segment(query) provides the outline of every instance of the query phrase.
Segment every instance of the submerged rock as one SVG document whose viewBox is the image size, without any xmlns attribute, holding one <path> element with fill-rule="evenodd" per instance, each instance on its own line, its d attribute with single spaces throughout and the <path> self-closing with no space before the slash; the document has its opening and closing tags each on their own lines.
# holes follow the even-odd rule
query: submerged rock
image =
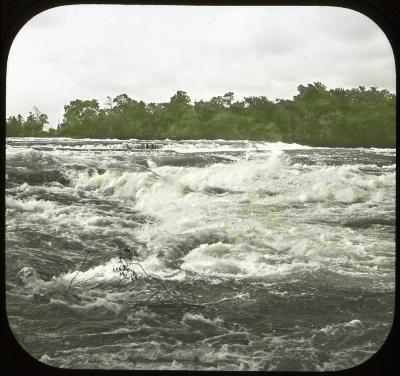
<svg viewBox="0 0 400 376">
<path fill-rule="evenodd" d="M 32 284 L 30 283 L 36 282 L 41 280 L 40 276 L 36 270 L 32 267 L 23 267 L 17 274 L 17 278 L 19 283 L 23 285 Z"/>
<path fill-rule="evenodd" d="M 50 298 L 43 294 L 39 293 L 35 293 L 32 298 L 35 303 L 41 303 L 46 304 L 50 303 Z"/>
</svg>

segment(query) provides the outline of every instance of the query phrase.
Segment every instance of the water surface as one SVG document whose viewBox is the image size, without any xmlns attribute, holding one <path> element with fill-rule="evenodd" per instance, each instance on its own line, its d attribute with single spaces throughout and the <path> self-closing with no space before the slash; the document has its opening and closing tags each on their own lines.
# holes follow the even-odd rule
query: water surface
<svg viewBox="0 0 400 376">
<path fill-rule="evenodd" d="M 6 161 L 6 265 L 7 309 L 9 323 L 20 344 L 34 357 L 56 367 L 79 368 L 236 370 L 333 370 L 351 367 L 364 362 L 380 348 L 389 332 L 393 320 L 395 243 L 395 149 L 362 149 L 314 148 L 293 144 L 242 141 L 140 141 L 7 138 Z M 145 305 L 154 290 L 154 283 L 134 264 L 139 280 L 131 283 L 118 274 L 118 255 L 125 247 L 134 250 L 140 263 L 149 275 L 156 277 L 187 301 L 206 305 L 181 309 L 167 305 L 167 297 L 160 297 L 160 305 Z M 33 268 L 25 275 L 18 272 L 25 267 Z"/>
</svg>

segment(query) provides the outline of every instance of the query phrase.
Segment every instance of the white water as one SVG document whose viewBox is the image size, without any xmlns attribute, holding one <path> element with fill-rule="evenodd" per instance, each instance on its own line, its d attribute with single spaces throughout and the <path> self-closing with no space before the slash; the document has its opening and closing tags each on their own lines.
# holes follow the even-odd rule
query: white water
<svg viewBox="0 0 400 376">
<path fill-rule="evenodd" d="M 258 295 L 263 289 L 277 299 L 296 300 L 310 294 L 323 303 L 335 288 L 354 289 L 362 298 L 369 299 L 370 294 L 392 294 L 394 290 L 394 240 L 395 178 L 394 150 L 313 148 L 292 144 L 240 141 L 214 141 L 156 142 L 158 149 L 143 150 L 143 143 L 136 140 L 124 141 L 28 139 L 12 139 L 7 146 L 7 185 L 6 208 L 9 274 L 11 286 L 15 272 L 25 266 L 34 266 L 42 278 L 31 282 L 31 293 L 49 294 L 49 306 L 62 310 L 76 310 L 85 315 L 94 310 L 106 309 L 103 314 L 125 315 L 126 302 L 132 300 L 132 291 L 114 287 L 120 284 L 117 253 L 121 246 L 138 251 L 141 264 L 148 273 L 176 285 L 191 284 L 194 292 L 197 280 L 226 290 L 233 283 L 250 283 L 248 292 L 216 293 L 212 298 L 234 309 L 234 301 L 246 304 L 263 304 Z M 200 361 L 201 369 L 211 369 L 214 361 L 218 363 L 217 369 L 285 369 L 285 362 L 284 348 L 303 347 L 298 356 L 311 356 L 305 369 L 326 370 L 351 365 L 351 359 L 342 362 L 340 352 L 332 347 L 325 362 L 312 359 L 313 340 L 296 346 L 296 335 L 267 333 L 254 335 L 250 317 L 242 332 L 227 327 L 232 324 L 225 310 L 214 313 L 185 313 L 180 320 L 182 330 L 192 331 L 192 325 L 200 325 L 205 337 L 187 352 L 181 339 L 168 349 L 158 342 L 152 355 L 142 362 L 151 345 L 141 341 L 124 345 L 124 355 L 132 345 L 139 360 L 129 360 L 116 350 L 102 348 L 100 364 L 110 363 L 115 368 L 189 368 Z M 331 328 L 353 328 L 358 333 L 366 329 L 359 318 L 358 308 L 354 307 L 354 313 L 338 314 L 331 323 L 321 323 L 320 329 L 309 329 L 306 335 L 309 339 L 317 333 L 343 335 Z M 40 356 L 42 361 L 67 367 L 86 366 L 78 360 L 79 348 L 66 350 L 59 347 L 52 357 L 47 349 Z M 72 279 L 83 301 L 72 303 L 54 291 L 64 290 Z M 141 317 L 113 330 L 120 333 L 131 330 L 134 321 L 142 328 L 145 318 Z M 80 271 L 84 251 L 92 252 L 92 262 Z M 68 263 L 70 270 L 59 277 L 59 263 Z M 251 344 L 240 348 L 240 337 L 245 333 Z M 289 312 L 284 301 L 275 306 L 277 312 Z M 360 350 L 372 355 L 371 345 L 360 344 Z M 208 341 L 217 341 L 219 347 L 206 350 Z M 82 349 L 91 365 L 95 359 Z M 139 276 L 144 274 L 138 266 L 132 266 Z M 164 356 L 175 361 L 158 362 Z M 156 334 L 159 324 L 150 324 Z M 23 293 L 15 287 L 15 297 Z M 270 350 L 273 342 L 278 350 Z"/>
</svg>

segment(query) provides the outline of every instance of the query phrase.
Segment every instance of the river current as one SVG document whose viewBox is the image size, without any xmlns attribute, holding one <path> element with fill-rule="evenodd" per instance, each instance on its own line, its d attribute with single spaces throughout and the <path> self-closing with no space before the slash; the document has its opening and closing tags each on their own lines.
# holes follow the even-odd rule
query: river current
<svg viewBox="0 0 400 376">
<path fill-rule="evenodd" d="M 293 144 L 241 141 L 145 141 L 8 138 L 6 144 L 6 305 L 9 324 L 20 345 L 37 360 L 54 366 L 68 368 L 221 370 L 337 370 L 355 366 L 367 360 L 382 346 L 391 328 L 394 308 L 395 220 L 395 149 L 363 149 L 315 148 Z M 119 255 L 125 248 L 135 253 L 137 262 L 131 266 L 138 278 L 132 281 L 119 274 Z M 200 305 L 180 306 L 156 289 L 154 278 L 187 302 Z"/>
</svg>

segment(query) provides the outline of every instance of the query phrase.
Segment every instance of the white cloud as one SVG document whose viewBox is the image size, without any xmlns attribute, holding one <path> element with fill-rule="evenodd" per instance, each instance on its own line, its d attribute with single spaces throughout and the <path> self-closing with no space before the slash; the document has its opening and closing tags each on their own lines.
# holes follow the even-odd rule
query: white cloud
<svg viewBox="0 0 400 376">
<path fill-rule="evenodd" d="M 54 8 L 36 16 L 26 24 L 16 37 L 9 55 L 7 78 L 7 114 L 27 113 L 35 105 L 48 115 L 53 126 L 62 119 L 63 106 L 75 98 L 97 98 L 103 104 L 107 97 L 125 93 L 134 98 L 149 101 L 166 101 L 178 90 L 186 90 L 193 100 L 207 99 L 233 90 L 237 99 L 252 95 L 267 95 L 270 99 L 294 96 L 297 85 L 320 81 L 331 87 L 378 86 L 395 92 L 395 70 L 392 50 L 384 34 L 375 23 L 362 14 L 341 8 L 319 7 L 207 7 L 80 5 Z"/>
</svg>

